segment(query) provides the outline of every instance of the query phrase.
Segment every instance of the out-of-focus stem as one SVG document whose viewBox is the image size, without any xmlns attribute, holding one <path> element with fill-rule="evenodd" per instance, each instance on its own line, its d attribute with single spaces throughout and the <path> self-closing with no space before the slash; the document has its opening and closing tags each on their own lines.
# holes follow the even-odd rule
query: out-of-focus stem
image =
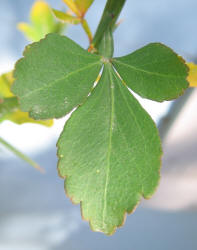
<svg viewBox="0 0 197 250">
<path fill-rule="evenodd" d="M 90 45 L 91 43 L 93 38 L 92 35 L 91 31 L 87 22 L 85 19 L 82 19 L 81 24 L 84 30 L 88 37 L 89 41 Z"/>
<path fill-rule="evenodd" d="M 46 171 L 42 168 L 35 162 L 27 156 L 25 155 L 17 149 L 11 145 L 1 137 L 0 138 L 0 144 L 1 144 L 6 147 L 6 148 L 12 152 L 17 156 L 28 163 L 29 164 L 36 169 L 43 173 Z"/>
</svg>

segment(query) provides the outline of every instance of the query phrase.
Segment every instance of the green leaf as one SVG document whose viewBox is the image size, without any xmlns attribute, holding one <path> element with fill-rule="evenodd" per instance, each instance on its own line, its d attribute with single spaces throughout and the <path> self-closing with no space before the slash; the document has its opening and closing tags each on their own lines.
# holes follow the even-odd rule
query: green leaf
<svg viewBox="0 0 197 250">
<path fill-rule="evenodd" d="M 170 100 L 178 97 L 183 94 L 184 90 L 188 87 L 188 83 L 186 79 L 188 73 L 188 69 L 183 60 L 178 56 L 169 48 L 159 43 L 152 43 L 138 50 L 131 54 L 121 57 L 113 59 L 113 64 L 123 79 L 130 88 L 141 96 L 152 100 L 159 101 Z"/>
<path fill-rule="evenodd" d="M 58 141 L 58 154 L 59 160 L 58 167 L 59 175 L 66 179 L 65 185 L 67 193 L 74 203 L 81 203 L 81 209 L 84 219 L 88 220 L 93 230 L 103 232 L 111 235 L 117 227 L 122 225 L 125 214 L 132 212 L 142 196 L 148 198 L 152 195 L 158 183 L 160 166 L 161 148 L 157 130 L 151 118 L 128 90 L 127 85 L 142 96 L 160 101 L 178 96 L 187 86 L 187 68 L 181 59 L 170 49 L 160 44 L 151 44 L 125 57 L 111 59 L 113 51 L 113 41 L 103 40 L 100 49 L 102 56 L 94 55 L 86 51 L 69 39 L 55 34 L 50 34 L 42 41 L 27 47 L 23 58 L 16 65 L 15 75 L 16 81 L 13 87 L 14 93 L 18 96 L 22 109 L 29 112 L 31 116 L 37 119 L 51 118 L 64 116 L 75 107 L 79 106 L 68 121 Z M 101 78 L 93 90 L 93 85 L 103 64 L 104 68 Z"/>
<path fill-rule="evenodd" d="M 0 76 L 0 123 L 6 120 L 9 120 L 17 124 L 30 123 L 35 123 L 44 125 L 49 127 L 53 125 L 53 120 L 45 120 L 37 121 L 29 117 L 28 113 L 27 112 L 23 112 L 20 110 L 18 100 L 16 96 L 15 97 L 11 91 L 11 88 L 13 84 L 14 80 L 13 75 L 13 71 L 11 71 Z"/>
<path fill-rule="evenodd" d="M 66 192 L 73 202 L 81 204 L 82 215 L 84 219 L 90 221 L 91 228 L 96 231 L 101 231 L 109 235 L 113 233 L 117 227 L 121 226 L 124 221 L 125 213 L 131 213 L 134 209 L 142 197 L 149 198 L 153 193 L 159 181 L 159 175 L 161 151 L 161 146 L 157 130 L 154 123 L 150 117 L 128 90 L 118 77 L 110 64 L 106 64 L 101 78 L 98 84 L 86 102 L 74 112 L 65 127 L 58 142 L 58 153 L 59 159 L 58 168 L 60 176 L 66 179 L 65 184 Z"/>
<path fill-rule="evenodd" d="M 55 34 L 49 34 L 46 38 L 27 47 L 24 53 L 24 58 L 17 63 L 14 76 L 16 80 L 12 89 L 15 95 L 20 96 L 21 109 L 24 111 L 30 112 L 30 116 L 36 119 L 60 118 L 70 112 L 75 106 L 82 104 L 88 95 L 98 75 L 102 65 L 100 60 L 100 56 L 94 55 L 87 52 L 68 38 Z"/>
</svg>

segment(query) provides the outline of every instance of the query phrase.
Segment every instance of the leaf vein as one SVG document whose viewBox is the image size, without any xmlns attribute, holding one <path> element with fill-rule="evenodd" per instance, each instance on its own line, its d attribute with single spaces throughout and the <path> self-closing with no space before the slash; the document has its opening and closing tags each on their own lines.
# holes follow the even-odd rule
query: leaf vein
<svg viewBox="0 0 197 250">
<path fill-rule="evenodd" d="M 89 64 L 87 67 L 87 65 L 81 68 L 71 72 L 67 74 L 61 78 L 58 79 L 54 81 L 48 83 L 39 88 L 33 90 L 22 96 L 21 95 L 21 99 L 27 98 L 29 96 L 39 91 L 41 91 L 46 88 L 50 87 L 54 85 L 58 82 L 62 80 L 64 80 L 68 78 L 72 75 L 84 70 L 92 67 L 98 64 L 100 64 L 100 62 L 95 62 L 97 63 L 93 62 L 95 63 Z"/>
<path fill-rule="evenodd" d="M 121 64 L 125 66 L 126 67 L 130 68 L 135 71 L 139 71 L 147 74 L 152 75 L 158 76 L 166 78 L 175 78 L 179 79 L 177 78 L 182 78 L 182 76 L 169 75 L 169 74 L 167 75 L 156 72 L 152 72 L 138 68 L 134 66 L 124 63 L 118 60 L 113 60 L 115 61 L 119 64 Z"/>
</svg>

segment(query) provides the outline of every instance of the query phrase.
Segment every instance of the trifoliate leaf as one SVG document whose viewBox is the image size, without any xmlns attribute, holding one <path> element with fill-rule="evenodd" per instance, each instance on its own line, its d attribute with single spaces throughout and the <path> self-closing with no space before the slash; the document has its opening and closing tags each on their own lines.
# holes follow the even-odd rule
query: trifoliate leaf
<svg viewBox="0 0 197 250">
<path fill-rule="evenodd" d="M 152 43 L 126 56 L 113 59 L 113 64 L 123 79 L 130 88 L 141 96 L 152 100 L 159 101 L 170 100 L 178 97 L 183 94 L 184 90 L 188 87 L 188 83 L 186 79 L 188 73 L 188 69 L 183 60 L 178 56 L 169 48 L 159 43 Z"/>
<path fill-rule="evenodd" d="M 38 41 L 43 38 L 46 34 L 51 33 L 57 33 L 61 31 L 64 27 L 64 26 L 61 22 L 57 22 L 55 18 L 52 13 L 50 6 L 44 1 L 36 1 L 32 8 L 30 15 L 30 19 L 31 23 L 30 24 L 24 23 L 19 23 L 18 26 L 19 30 L 21 30 L 30 41 Z"/>
<path fill-rule="evenodd" d="M 24 53 L 24 58 L 20 60 L 16 65 L 15 76 L 16 80 L 13 89 L 14 94 L 20 97 L 21 110 L 30 112 L 30 116 L 37 119 L 59 118 L 70 112 L 76 106 L 84 102 L 90 91 L 99 73 L 102 64 L 99 56 L 91 54 L 85 50 L 68 38 L 55 34 L 49 34 L 45 40 L 44 38 L 41 42 L 35 43 L 27 47 Z"/>
<path fill-rule="evenodd" d="M 197 87 L 197 65 L 193 63 L 187 63 L 187 64 L 189 68 L 189 74 L 187 79 L 189 83 L 190 87 Z"/>
<path fill-rule="evenodd" d="M 157 130 L 152 120 L 125 86 L 127 85 L 142 96 L 160 101 L 181 94 L 183 89 L 187 87 L 187 68 L 180 58 L 168 48 L 160 44 L 151 44 L 125 57 L 112 59 L 113 47 L 113 42 L 106 41 L 100 48 L 103 56 L 94 55 L 86 51 L 69 39 L 52 33 L 39 43 L 28 46 L 24 54 L 24 58 L 17 63 L 15 73 L 16 81 L 13 88 L 14 92 L 19 98 L 23 110 L 28 111 L 35 118 L 61 117 L 69 112 L 75 107 L 79 106 L 73 113 L 68 121 L 58 142 L 58 154 L 59 160 L 58 169 L 61 176 L 66 179 L 66 192 L 75 203 L 81 203 L 82 216 L 89 222 L 94 231 L 101 231 L 107 234 L 112 234 L 117 226 L 122 225 L 125 213 L 131 213 L 142 196 L 148 198 L 153 194 L 159 179 L 161 148 Z M 102 75 L 98 77 L 102 64 L 104 64 L 104 70 Z M 92 90 L 93 84 L 97 78 L 98 82 L 96 87 Z"/>
<path fill-rule="evenodd" d="M 73 202 L 81 204 L 82 215 L 84 219 L 90 221 L 91 228 L 95 231 L 101 231 L 109 235 L 113 233 L 117 227 L 121 226 L 124 221 L 125 213 L 131 213 L 134 209 L 142 197 L 149 198 L 153 193 L 159 181 L 159 175 L 161 151 L 161 146 L 157 130 L 154 123 L 150 117 L 128 90 L 123 84 L 114 71 L 110 64 L 105 66 L 102 76 L 98 84 L 86 102 L 74 112 L 65 127 L 58 142 L 58 153 L 59 159 L 58 168 L 60 176 L 66 177 L 65 184 L 66 192 Z"/>
</svg>

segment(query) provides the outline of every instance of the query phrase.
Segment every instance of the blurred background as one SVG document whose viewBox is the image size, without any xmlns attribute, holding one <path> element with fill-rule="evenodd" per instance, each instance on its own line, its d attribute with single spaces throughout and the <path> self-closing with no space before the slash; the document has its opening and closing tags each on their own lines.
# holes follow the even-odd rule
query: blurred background
<svg viewBox="0 0 197 250">
<path fill-rule="evenodd" d="M 139 99 L 141 103 L 159 125 L 165 138 L 163 145 L 164 156 L 162 162 L 161 182 L 154 196 L 148 201 L 143 201 L 134 214 L 128 216 L 124 226 L 118 230 L 113 236 L 108 237 L 100 233 L 95 233 L 90 230 L 88 224 L 81 219 L 79 206 L 73 205 L 64 193 L 63 180 L 58 177 L 56 169 L 57 160 L 56 153 L 56 142 L 66 118 L 55 121 L 55 126 L 48 128 L 33 124 L 17 125 L 7 121 L 0 124 L 0 136 L 30 156 L 46 169 L 46 174 L 41 174 L 0 146 L 0 250 L 98 250 L 102 249 L 107 250 L 111 249 L 116 250 L 142 250 L 149 249 L 154 250 L 197 249 L 197 199 L 196 195 L 197 189 L 197 114 L 196 109 L 197 91 L 190 89 L 183 100 L 173 109 L 171 117 L 165 117 L 172 108 L 173 102 L 156 103 L 151 101 Z M 196 31 L 197 17 L 196 13 L 197 7 L 197 0 L 145 0 L 137 1 L 127 1 L 120 17 L 123 21 L 114 34 L 115 44 L 115 56 L 124 55 L 151 42 L 161 42 L 172 48 L 187 61 L 197 61 L 197 38 Z M 29 18 L 29 13 L 34 0 L 0 0 L 0 73 L 4 73 L 13 69 L 15 63 L 22 55 L 23 49 L 28 42 L 16 27 L 19 22 L 27 22 Z M 86 16 L 92 31 L 94 32 L 100 19 L 106 0 L 95 0 Z M 66 34 L 86 49 L 88 45 L 88 40 L 80 25 L 68 27 Z M 54 8 L 61 10 L 66 7 L 61 0 L 48 0 L 47 2 Z M 169 131 L 165 121 L 173 120 L 173 116 L 177 118 Z M 185 102 L 184 106 L 179 113 L 180 106 Z"/>
</svg>

